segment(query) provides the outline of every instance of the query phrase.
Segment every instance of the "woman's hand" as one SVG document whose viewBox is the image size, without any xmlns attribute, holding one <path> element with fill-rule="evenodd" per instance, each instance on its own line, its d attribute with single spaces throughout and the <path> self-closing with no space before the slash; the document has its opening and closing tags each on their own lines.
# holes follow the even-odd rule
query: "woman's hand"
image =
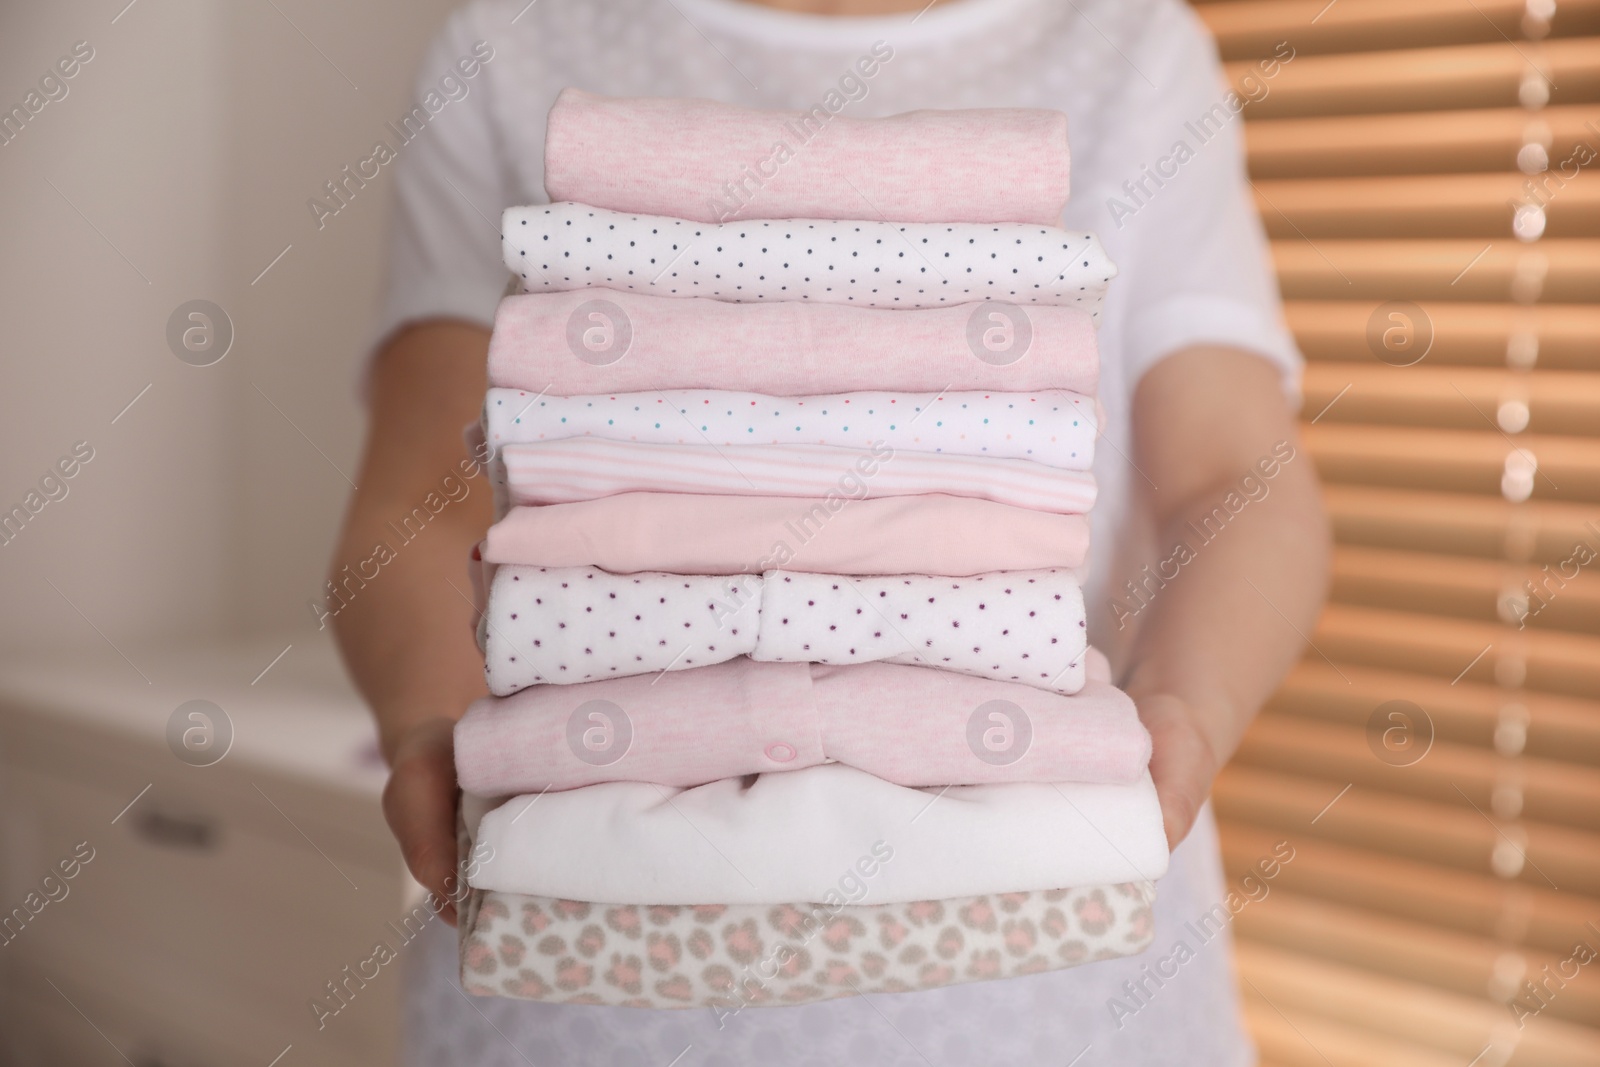
<svg viewBox="0 0 1600 1067">
<path fill-rule="evenodd" d="M 418 722 L 400 735 L 391 752 L 391 772 L 382 797 L 384 815 L 401 848 L 402 855 L 414 878 L 434 896 L 440 918 L 454 926 L 456 919 L 456 904 L 464 890 L 457 882 L 456 807 L 459 797 L 453 759 L 453 720 L 443 717 Z"/>
<path fill-rule="evenodd" d="M 473 640 L 474 615 L 468 576 L 469 554 L 492 520 L 491 491 L 463 442 L 461 428 L 482 410 L 488 330 L 458 322 L 437 321 L 410 326 L 398 333 L 374 360 L 370 378 L 371 417 L 366 453 L 341 540 L 330 570 L 332 583 L 346 595 L 328 613 L 350 673 L 373 710 L 391 774 L 383 795 L 383 811 L 413 875 L 444 906 L 439 914 L 452 923 L 462 888 L 456 886 L 455 808 L 457 788 L 453 765 L 452 724 L 485 691 L 482 658 Z M 375 576 L 357 561 L 383 559 Z M 408 538 L 396 524 L 408 524 L 426 524 Z"/>
<path fill-rule="evenodd" d="M 1174 849 L 1189 832 L 1210 791 L 1212 780 L 1222 766 L 1203 727 L 1203 719 L 1186 701 L 1169 694 L 1153 694 L 1136 701 L 1141 719 L 1152 737 L 1151 774 L 1157 791 L 1169 846 Z"/>
<path fill-rule="evenodd" d="M 1267 361 L 1248 353 L 1218 348 L 1193 348 L 1168 356 L 1147 373 L 1136 390 L 1133 425 L 1136 461 L 1155 522 L 1156 558 L 1184 560 L 1174 574 L 1151 566 L 1122 576 L 1139 582 L 1145 598 L 1122 606 L 1137 624 L 1120 676 L 1153 740 L 1151 766 L 1169 842 L 1174 847 L 1188 834 L 1220 768 L 1230 759 L 1255 714 L 1299 657 L 1319 611 L 1328 579 L 1329 535 L 1311 458 L 1299 447 L 1293 415 L 1284 398 L 1279 372 Z M 1130 573 L 1143 561 L 1128 560 Z"/>
</svg>

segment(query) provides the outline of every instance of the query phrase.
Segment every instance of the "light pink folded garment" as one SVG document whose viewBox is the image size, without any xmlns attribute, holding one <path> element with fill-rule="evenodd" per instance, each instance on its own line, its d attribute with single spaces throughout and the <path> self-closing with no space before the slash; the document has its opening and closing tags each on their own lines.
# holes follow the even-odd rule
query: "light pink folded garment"
<svg viewBox="0 0 1600 1067">
<path fill-rule="evenodd" d="M 830 761 L 845 763 L 897 784 L 916 787 L 1001 782 L 1083 782 L 1125 784 L 1138 780 L 1149 760 L 1150 741 L 1131 699 L 1110 684 L 1105 658 L 1091 649 L 1088 685 L 1069 697 L 1016 684 L 886 663 L 839 666 L 756 662 L 743 657 L 690 670 L 561 686 L 534 686 L 507 697 L 479 699 L 455 727 L 455 752 L 461 788 L 482 795 L 526 794 L 613 781 L 645 781 L 671 786 L 693 786 L 742 775 L 798 769 Z"/>
<path fill-rule="evenodd" d="M 860 119 L 832 114 L 820 106 L 810 112 L 755 110 L 699 99 L 609 98 L 570 88 L 563 90 L 548 117 L 545 147 L 545 185 L 551 201 L 576 201 L 620 211 L 674 216 L 709 223 L 732 219 L 875 218 L 905 222 L 1019 222 L 1058 226 L 1069 194 L 1069 155 L 1065 115 L 1055 111 L 1031 109 L 920 110 L 886 118 Z"/>
<path fill-rule="evenodd" d="M 504 446 L 500 451 L 512 505 L 567 503 L 638 491 L 684 494 L 805 497 L 845 500 L 946 493 L 1061 514 L 1087 514 L 1095 499 L 1096 485 L 1092 473 L 1060 470 L 1032 461 L 897 451 L 881 445 L 869 450 L 824 446 L 770 446 L 657 445 L 588 438 Z"/>
<path fill-rule="evenodd" d="M 482 555 L 485 561 L 554 567 L 593 566 L 615 573 L 658 571 L 687 574 L 724 575 L 775 569 L 850 575 L 918 573 L 964 576 L 982 573 L 1082 566 L 1087 552 L 1090 531 L 1085 516 L 1052 514 L 987 501 L 939 494 L 859 500 L 673 494 L 636 492 L 576 503 L 514 508 L 488 531 Z"/>
<path fill-rule="evenodd" d="M 738 303 L 695 297 L 678 298 L 596 289 L 508 296 L 499 304 L 488 356 L 489 385 L 564 396 L 662 389 L 742 390 L 784 396 L 875 390 L 926 391 L 998 390 L 1024 392 L 1060 389 L 1093 396 L 1098 379 L 1098 350 L 1093 319 L 1081 308 L 1053 306 L 1002 307 L 988 303 L 919 310 L 880 309 L 793 301 Z"/>
</svg>

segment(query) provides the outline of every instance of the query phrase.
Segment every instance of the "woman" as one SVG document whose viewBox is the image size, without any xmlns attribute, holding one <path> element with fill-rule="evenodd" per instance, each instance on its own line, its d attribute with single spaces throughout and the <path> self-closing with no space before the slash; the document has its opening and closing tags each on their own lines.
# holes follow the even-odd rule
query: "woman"
<svg viewBox="0 0 1600 1067">
<path fill-rule="evenodd" d="M 370 368 L 371 427 L 364 466 L 335 567 L 365 555 L 391 517 L 409 512 L 464 456 L 460 431 L 481 405 L 488 326 L 505 283 L 496 224 L 502 207 L 542 201 L 543 115 L 565 85 L 609 95 L 706 97 L 760 107 L 809 108 L 834 88 L 847 98 L 843 113 L 864 117 L 929 107 L 1027 106 L 1059 109 L 1069 115 L 1073 195 L 1062 225 L 1097 231 L 1118 267 L 1101 325 L 1104 447 L 1097 449 L 1093 573 L 1087 587 L 1091 639 L 1106 651 L 1154 738 L 1153 772 L 1175 858 L 1158 891 L 1156 947 L 1147 956 L 1005 981 L 715 1017 L 711 1012 L 572 1007 L 466 997 L 454 983 L 455 939 L 437 922 L 409 961 L 407 1050 L 414 1064 L 1003 1064 L 1240 1065 L 1255 1058 L 1240 1023 L 1227 937 L 1215 938 L 1159 982 L 1144 969 L 1224 895 L 1214 822 L 1205 803 L 1213 777 L 1296 656 L 1321 604 L 1328 540 L 1311 461 L 1298 449 L 1293 414 L 1300 358 L 1280 321 L 1276 291 L 1242 169 L 1238 96 L 1228 97 L 1211 43 L 1193 13 L 1174 0 L 756 0 L 479 0 L 453 17 L 421 68 L 418 97 L 465 57 L 489 55 L 468 85 L 403 149 L 395 166 L 398 203 L 382 344 Z M 450 725 L 483 690 L 480 658 L 472 643 L 463 562 L 489 521 L 489 492 L 479 489 L 443 511 L 335 621 L 351 670 L 373 706 L 392 773 L 383 806 L 415 877 L 442 893 L 455 861 Z M 1187 524 L 1220 509 L 1228 517 L 1203 539 Z M 852 74 L 868 52 L 881 59 L 871 79 Z"/>
</svg>

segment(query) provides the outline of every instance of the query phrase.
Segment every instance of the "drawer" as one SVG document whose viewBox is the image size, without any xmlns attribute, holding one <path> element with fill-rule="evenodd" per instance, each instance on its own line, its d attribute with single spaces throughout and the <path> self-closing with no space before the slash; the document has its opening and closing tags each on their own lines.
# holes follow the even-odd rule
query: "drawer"
<svg viewBox="0 0 1600 1067">
<path fill-rule="evenodd" d="M 221 1064 L 254 1062 L 254 1050 L 241 1049 L 195 1035 L 176 1037 L 157 1033 L 124 1006 L 53 978 L 61 992 L 40 981 L 40 989 L 8 988 L 8 1007 L 17 1023 L 8 1027 L 4 1047 L 12 1067 L 126 1067 L 130 1062 L 136 1067 L 210 1067 Z"/>
<path fill-rule="evenodd" d="M 221 1067 L 236 1064 L 266 1067 L 289 1048 L 278 1062 L 282 1067 L 379 1067 L 394 1062 L 392 1050 L 351 1050 L 309 1035 L 259 1033 L 236 1029 L 231 1019 L 208 1014 L 208 1004 L 170 1002 L 184 1020 L 157 1017 L 145 1006 L 72 983 L 69 979 L 54 974 L 40 977 L 36 987 L 8 989 L 8 1009 L 16 1009 L 17 1026 L 8 1025 L 4 1041 L 0 1041 L 0 1056 L 9 1051 L 11 1067 L 148 1067 Z M 57 988 L 43 982 L 46 976 Z"/>
<path fill-rule="evenodd" d="M 211 767 L 197 768 L 180 763 L 162 740 L 126 735 L 9 707 L 0 699 L 0 763 L 51 777 L 88 785 L 115 797 L 115 803 L 99 822 L 108 821 L 148 785 L 154 786 L 144 800 L 165 796 L 169 805 L 190 798 L 203 802 L 204 809 L 259 834 L 298 847 L 308 847 L 306 837 L 332 856 L 353 857 L 379 870 L 399 864 L 398 851 L 384 823 L 373 783 L 343 787 L 330 780 L 266 768 L 233 754 Z"/>
<path fill-rule="evenodd" d="M 115 792 L 77 779 L 7 767 L 3 805 L 12 838 L 26 847 L 8 847 L 7 899 L 21 900 L 15 882 L 40 879 L 84 840 L 96 849 L 60 901 L 48 904 L 6 947 L 13 977 L 61 973 L 78 988 L 113 1004 L 127 1002 L 133 1020 L 158 1029 L 149 1039 L 183 1040 L 198 1023 L 227 1021 L 222 1032 L 241 1040 L 251 1034 L 252 1058 L 264 1064 L 292 1041 L 296 1064 L 307 1046 L 380 1064 L 393 1055 L 399 987 L 398 961 L 385 966 L 320 1033 L 310 1004 L 343 969 L 369 958 L 377 941 L 400 942 L 388 924 L 402 916 L 406 882 L 396 854 L 394 865 L 384 870 L 302 838 L 264 796 L 257 796 L 263 818 L 241 818 L 235 807 L 217 803 L 178 774 L 156 779 L 150 790 L 114 822 L 110 821 L 137 791 Z M 262 780 L 262 789 L 280 805 L 294 793 L 293 783 Z M 170 1014 L 167 1004 L 206 1008 Z M 286 833 L 265 832 L 276 821 Z"/>
</svg>

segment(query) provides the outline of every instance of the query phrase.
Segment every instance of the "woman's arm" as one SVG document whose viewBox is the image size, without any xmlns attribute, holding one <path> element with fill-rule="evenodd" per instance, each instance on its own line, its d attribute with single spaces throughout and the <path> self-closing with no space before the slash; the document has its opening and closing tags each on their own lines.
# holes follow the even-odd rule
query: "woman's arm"
<svg viewBox="0 0 1600 1067">
<path fill-rule="evenodd" d="M 337 587 L 360 562 L 386 558 L 372 578 L 345 588 L 346 603 L 331 620 L 347 666 L 376 716 L 382 750 L 392 769 L 383 798 L 384 812 L 413 876 L 442 900 L 448 900 L 447 881 L 455 874 L 455 779 L 451 744 L 453 724 L 485 689 L 481 657 L 472 638 L 473 615 L 467 564 L 471 547 L 482 538 L 492 516 L 491 492 L 484 478 L 463 478 L 463 463 L 469 459 L 461 429 L 480 414 L 484 394 L 488 330 L 464 322 L 436 321 L 404 328 L 377 355 L 371 376 L 371 411 L 366 452 L 331 571 Z M 366 563 L 361 574 L 371 576 L 374 564 Z M 453 923 L 454 907 L 440 913 Z M 393 555 L 374 552 L 385 544 Z"/>
<path fill-rule="evenodd" d="M 1133 399 L 1134 460 L 1155 488 L 1136 478 L 1151 500 L 1156 520 L 1159 560 L 1171 559 L 1179 543 L 1189 546 L 1188 560 L 1165 567 L 1164 587 L 1150 581 L 1123 685 L 1137 703 L 1154 742 L 1152 769 L 1170 842 L 1175 846 L 1189 831 L 1219 769 L 1230 758 L 1254 715 L 1299 657 L 1321 607 L 1328 578 L 1330 537 L 1312 461 L 1299 442 L 1294 417 L 1284 397 L 1279 369 L 1261 358 L 1239 350 L 1195 347 L 1163 359 L 1144 376 Z M 1240 482 L 1249 475 L 1268 488 L 1265 497 L 1252 501 Z M 1209 515 L 1214 533 L 1208 542 L 1196 530 Z M 1276 460 L 1276 472 L 1269 480 L 1257 465 Z M 1212 514 L 1217 507 L 1230 517 L 1224 522 Z M 1294 458 L 1282 462 L 1285 444 Z"/>
</svg>

